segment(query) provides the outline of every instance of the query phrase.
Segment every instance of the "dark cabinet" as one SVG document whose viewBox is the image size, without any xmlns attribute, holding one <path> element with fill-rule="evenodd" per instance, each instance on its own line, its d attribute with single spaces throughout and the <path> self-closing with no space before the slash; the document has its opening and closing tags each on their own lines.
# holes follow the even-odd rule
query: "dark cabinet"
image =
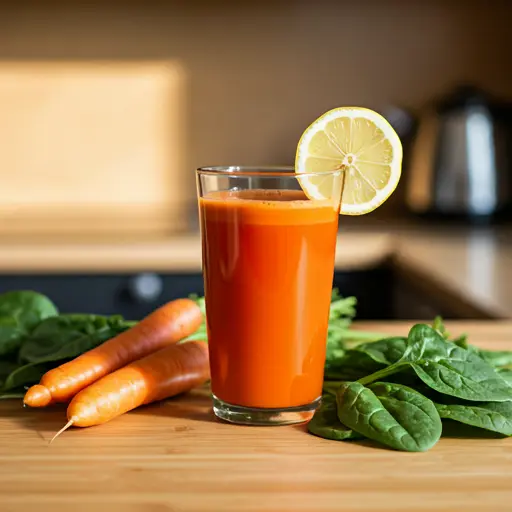
<svg viewBox="0 0 512 512">
<path fill-rule="evenodd" d="M 173 299 L 194 294 L 202 296 L 204 292 L 202 273 L 159 273 L 145 272 L 132 274 L 52 274 L 0 275 L 0 292 L 17 289 L 29 289 L 38 291 L 49 296 L 57 305 L 62 312 L 74 312 L 93 313 L 109 315 L 120 314 L 129 319 L 137 320 L 148 314 L 160 305 Z M 415 285 L 415 280 L 410 277 L 405 277 L 389 264 L 374 268 L 354 271 L 339 271 L 334 273 L 333 286 L 338 288 L 343 296 L 357 296 L 357 319 L 431 319 L 437 314 L 441 314 L 447 318 L 457 318 L 465 315 L 455 308 L 453 302 L 441 300 L 440 294 L 435 297 Z"/>
<path fill-rule="evenodd" d="M 185 297 L 192 293 L 203 295 L 203 282 L 201 274 L 165 274 L 142 273 L 136 274 L 79 275 L 73 274 L 65 275 L 6 275 L 0 276 L 0 292 L 16 289 L 31 289 L 49 296 L 56 304 L 60 311 L 67 313 L 75 312 L 103 314 L 105 315 L 120 314 L 127 318 L 136 320 L 141 318 L 163 303 L 179 297 Z"/>
</svg>

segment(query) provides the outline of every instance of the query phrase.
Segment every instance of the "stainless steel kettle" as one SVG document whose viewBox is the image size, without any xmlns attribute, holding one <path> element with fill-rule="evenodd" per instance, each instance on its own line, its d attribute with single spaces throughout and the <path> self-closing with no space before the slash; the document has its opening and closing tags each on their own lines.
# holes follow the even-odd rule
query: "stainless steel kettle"
<svg viewBox="0 0 512 512">
<path fill-rule="evenodd" d="M 494 101 L 480 90 L 467 86 L 456 89 L 450 96 L 430 107 L 419 123 L 415 140 L 411 149 L 406 190 L 406 202 L 410 210 L 419 214 L 439 214 L 447 216 L 463 216 L 471 218 L 489 218 L 510 208 L 510 184 L 512 138 L 510 108 Z"/>
</svg>

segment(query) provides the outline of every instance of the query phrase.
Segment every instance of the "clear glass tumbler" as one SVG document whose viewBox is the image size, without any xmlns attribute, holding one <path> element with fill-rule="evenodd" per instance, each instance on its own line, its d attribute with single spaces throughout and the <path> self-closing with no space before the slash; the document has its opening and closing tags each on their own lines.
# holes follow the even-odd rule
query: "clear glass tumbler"
<svg viewBox="0 0 512 512">
<path fill-rule="evenodd" d="M 233 167 L 203 167 L 196 171 L 202 244 L 207 324 L 214 412 L 219 418 L 235 423 L 259 425 L 275 425 L 302 422 L 310 419 L 319 402 L 321 395 L 340 203 L 343 183 L 342 171 L 335 170 L 322 174 L 322 194 L 316 192 L 313 186 L 319 175 L 296 174 L 293 168 L 255 168 Z"/>
</svg>

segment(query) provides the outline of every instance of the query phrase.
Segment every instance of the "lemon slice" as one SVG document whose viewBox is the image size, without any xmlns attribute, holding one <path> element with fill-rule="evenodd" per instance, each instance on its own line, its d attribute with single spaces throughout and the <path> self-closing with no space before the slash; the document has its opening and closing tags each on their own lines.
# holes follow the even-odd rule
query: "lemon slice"
<svg viewBox="0 0 512 512">
<path fill-rule="evenodd" d="M 301 187 L 310 199 L 325 199 L 332 196 L 332 177 L 322 176 L 323 172 L 341 169 L 345 171 L 340 213 L 347 215 L 361 215 L 371 212 L 387 200 L 395 189 L 400 179 L 403 152 L 400 139 L 390 124 L 379 114 L 369 109 L 352 107 L 341 107 L 329 111 L 312 123 L 303 134 L 298 145 L 295 165 L 297 173 L 318 173 L 318 176 L 307 175 L 300 178 Z"/>
</svg>

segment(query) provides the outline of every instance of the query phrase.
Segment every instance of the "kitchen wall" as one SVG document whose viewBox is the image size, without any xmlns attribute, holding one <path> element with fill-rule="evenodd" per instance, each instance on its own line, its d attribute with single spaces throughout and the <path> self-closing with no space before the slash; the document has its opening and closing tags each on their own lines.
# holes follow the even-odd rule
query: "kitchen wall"
<svg viewBox="0 0 512 512">
<path fill-rule="evenodd" d="M 93 59 L 174 58 L 181 61 L 188 75 L 189 90 L 187 131 L 190 144 L 187 167 L 191 170 L 197 165 L 231 163 L 260 164 L 293 162 L 296 143 L 303 129 L 322 112 L 335 106 L 352 104 L 380 108 L 396 103 L 416 110 L 430 99 L 460 81 L 472 81 L 508 98 L 512 98 L 509 23 L 512 18 L 512 1 L 399 0 L 291 1 L 195 1 L 183 2 L 90 2 L 86 4 L 66 2 L 5 2 L 0 7 L 0 59 Z"/>
</svg>

